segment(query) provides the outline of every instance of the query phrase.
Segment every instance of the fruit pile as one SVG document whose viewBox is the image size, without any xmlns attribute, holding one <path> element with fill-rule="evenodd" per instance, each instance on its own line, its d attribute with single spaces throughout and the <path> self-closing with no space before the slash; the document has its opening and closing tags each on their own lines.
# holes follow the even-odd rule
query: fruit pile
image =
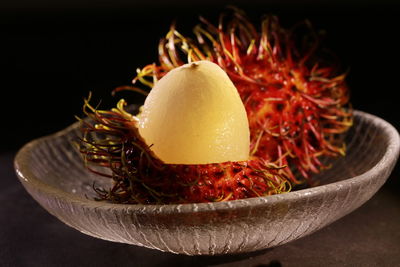
<svg viewBox="0 0 400 267">
<path fill-rule="evenodd" d="M 306 181 L 311 184 L 310 174 L 327 167 L 321 163 L 321 158 L 345 155 L 345 145 L 339 136 L 352 125 L 352 113 L 348 106 L 348 90 L 344 80 L 345 74 L 338 74 L 334 64 L 319 54 L 317 35 L 307 23 L 297 25 L 289 30 L 280 27 L 276 17 L 268 17 L 262 21 L 259 33 L 241 11 L 234 10 L 229 14 L 222 14 L 216 27 L 202 18 L 202 24 L 194 28 L 196 39 L 192 40 L 181 35 L 173 26 L 159 45 L 159 65 L 151 64 L 138 71 L 134 84 L 139 82 L 152 88 L 139 114 L 134 116 L 124 110 L 125 101 L 121 100 L 115 109 L 108 111 L 97 110 L 85 101 L 85 112 L 93 121 L 83 121 L 84 136 L 81 141 L 80 150 L 89 169 L 114 180 L 114 186 L 109 190 L 94 187 L 101 199 L 122 203 L 186 203 L 230 200 L 275 194 L 289 191 L 292 186 Z M 143 91 L 134 85 L 121 88 L 126 90 Z M 99 171 L 91 165 L 104 167 L 112 172 Z M 308 35 L 304 35 L 304 27 L 309 31 Z"/>
</svg>

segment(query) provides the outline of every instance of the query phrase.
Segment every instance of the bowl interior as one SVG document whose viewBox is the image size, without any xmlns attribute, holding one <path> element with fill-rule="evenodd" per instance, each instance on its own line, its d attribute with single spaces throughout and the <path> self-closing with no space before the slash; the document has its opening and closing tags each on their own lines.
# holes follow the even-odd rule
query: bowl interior
<svg viewBox="0 0 400 267">
<path fill-rule="evenodd" d="M 320 182 L 319 186 L 302 189 L 285 194 L 223 202 L 174 205 L 126 205 L 97 202 L 91 199 L 96 196 L 92 187 L 93 183 L 106 188 L 110 186 L 110 180 L 91 173 L 84 167 L 79 153 L 71 143 L 80 135 L 78 123 L 56 134 L 33 141 L 22 148 L 15 159 L 16 172 L 26 189 L 43 207 L 62 221 L 84 233 L 107 240 L 143 246 L 160 250 L 191 255 L 220 254 L 254 251 L 283 244 L 314 232 L 354 210 L 370 198 L 386 180 L 395 164 L 399 153 L 400 139 L 396 129 L 385 121 L 370 114 L 356 111 L 354 125 L 344 137 L 348 147 L 346 156 L 335 159 L 322 159 L 326 165 L 333 163 L 332 167 L 315 176 Z"/>
<path fill-rule="evenodd" d="M 316 181 L 320 181 L 320 185 L 322 185 L 341 181 L 358 176 L 374 168 L 388 150 L 388 146 L 391 141 L 388 136 L 387 132 L 383 131 L 379 124 L 370 123 L 371 117 L 367 114 L 355 111 L 354 125 L 345 135 L 346 153 L 344 157 L 333 158 L 322 160 L 327 165 L 331 164 L 331 168 L 313 176 Z"/>
<path fill-rule="evenodd" d="M 32 174 L 42 182 L 53 188 L 86 200 L 91 199 L 96 196 L 92 187 L 94 183 L 105 188 L 109 188 L 111 183 L 109 179 L 94 174 L 90 172 L 84 167 L 79 153 L 73 145 L 73 141 L 76 141 L 80 135 L 79 124 L 75 123 L 67 129 L 52 136 L 40 139 L 38 145 L 34 144 L 35 148 L 31 150 L 28 163 Z M 331 167 L 312 177 L 322 185 L 340 181 L 363 174 L 375 166 L 385 153 L 387 149 L 389 140 L 386 133 L 377 125 L 372 123 L 368 123 L 370 118 L 363 113 L 356 111 L 354 125 L 344 137 L 347 145 L 347 152 L 345 157 L 322 159 L 325 165 L 333 165 Z"/>
</svg>

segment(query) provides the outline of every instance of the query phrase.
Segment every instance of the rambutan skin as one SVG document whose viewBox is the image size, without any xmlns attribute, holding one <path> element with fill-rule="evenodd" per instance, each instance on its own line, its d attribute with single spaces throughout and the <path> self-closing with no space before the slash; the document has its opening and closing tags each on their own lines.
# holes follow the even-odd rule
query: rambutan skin
<svg viewBox="0 0 400 267">
<path fill-rule="evenodd" d="M 160 65 L 153 64 L 145 66 L 138 74 L 133 83 L 140 82 L 151 87 L 159 79 L 172 69 L 191 61 L 210 60 L 225 70 L 235 85 L 245 106 L 249 122 L 251 137 L 251 156 L 280 165 L 290 165 L 286 170 L 293 184 L 301 183 L 305 179 L 311 183 L 310 174 L 317 173 L 328 166 L 322 165 L 320 157 L 334 157 L 345 154 L 345 146 L 340 135 L 348 130 L 352 123 L 352 111 L 349 104 L 349 91 L 345 81 L 345 74 L 339 74 L 335 61 L 323 59 L 319 46 L 319 37 L 308 22 L 299 23 L 290 29 L 285 29 L 279 25 L 277 17 L 267 16 L 261 23 L 261 31 L 257 30 L 242 11 L 235 9 L 231 12 L 221 14 L 217 27 L 201 17 L 201 23 L 194 28 L 195 40 L 186 38 L 176 30 L 174 24 L 159 45 L 159 57 Z M 302 178 L 295 175 L 293 171 L 301 174 Z"/>
</svg>

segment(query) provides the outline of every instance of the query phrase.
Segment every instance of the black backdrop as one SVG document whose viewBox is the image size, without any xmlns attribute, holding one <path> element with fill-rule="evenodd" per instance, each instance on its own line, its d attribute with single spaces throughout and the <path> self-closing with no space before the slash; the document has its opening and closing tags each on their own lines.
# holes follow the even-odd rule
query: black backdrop
<svg viewBox="0 0 400 267">
<path fill-rule="evenodd" d="M 200 14 L 213 20 L 229 1 L 203 0 L 202 4 L 179 0 L 166 1 L 146 0 L 139 2 L 124 0 L 115 0 L 111 3 L 98 1 L 89 3 L 84 0 L 0 0 L 0 204 L 0 265 L 11 266 L 22 266 L 28 264 L 32 266 L 100 266 L 112 264 L 146 266 L 159 266 L 171 264 L 175 266 L 199 266 L 221 264 L 239 266 L 263 261 L 271 263 L 252 266 L 281 266 L 278 260 L 295 266 L 300 264 L 332 266 L 341 265 L 372 265 L 382 262 L 391 267 L 399 263 L 399 226 L 400 167 L 396 168 L 388 181 L 376 196 L 352 214 L 311 236 L 281 247 L 259 254 L 205 258 L 179 256 L 128 245 L 111 243 L 87 237 L 65 226 L 42 209 L 25 193 L 15 177 L 11 161 L 17 149 L 30 140 L 62 129 L 75 121 L 74 114 L 81 115 L 82 98 L 92 91 L 96 100 L 103 99 L 103 107 L 110 108 L 118 99 L 110 97 L 110 92 L 114 87 L 129 83 L 137 68 L 157 60 L 157 45 L 159 38 L 167 32 L 170 23 L 175 19 L 181 32 L 188 34 Z M 288 26 L 299 20 L 307 18 L 319 29 L 327 30 L 325 45 L 335 51 L 344 65 L 350 68 L 348 82 L 351 88 L 354 107 L 377 115 L 387 120 L 400 129 L 398 116 L 399 102 L 398 93 L 400 76 L 399 59 L 399 6 L 387 0 L 361 1 L 335 1 L 329 4 L 311 0 L 236 0 L 231 2 L 244 9 L 256 22 L 262 13 L 274 13 L 280 16 L 281 22 Z M 144 101 L 139 96 L 127 93 L 118 96 L 126 98 L 130 103 Z"/>
<path fill-rule="evenodd" d="M 157 45 L 159 38 L 166 33 L 172 21 L 176 19 L 178 30 L 189 35 L 200 14 L 215 21 L 217 15 L 228 2 L 220 1 L 191 2 L 187 1 L 115 1 L 111 3 L 75 1 L 15 1 L 7 0 L 0 3 L 0 49 L 1 78 L 0 82 L 1 136 L 0 152 L 17 149 L 31 139 L 57 131 L 75 121 L 74 115 L 81 115 L 82 98 L 92 91 L 96 100 L 102 99 L 104 108 L 110 108 L 118 99 L 111 97 L 110 92 L 116 86 L 128 84 L 135 74 L 135 69 L 157 60 Z M 342 61 L 343 65 L 350 68 L 348 82 L 351 88 L 354 107 L 380 116 L 392 123 L 399 129 L 397 92 L 399 88 L 399 44 L 397 40 L 399 9 L 397 4 L 386 1 L 362 1 L 325 3 L 314 1 L 229 1 L 244 9 L 256 22 L 263 13 L 278 14 L 283 25 L 291 26 L 296 21 L 308 18 L 317 29 L 327 30 L 325 45 L 333 50 Z M 118 95 L 132 102 L 144 101 L 138 95 L 126 93 Z"/>
</svg>

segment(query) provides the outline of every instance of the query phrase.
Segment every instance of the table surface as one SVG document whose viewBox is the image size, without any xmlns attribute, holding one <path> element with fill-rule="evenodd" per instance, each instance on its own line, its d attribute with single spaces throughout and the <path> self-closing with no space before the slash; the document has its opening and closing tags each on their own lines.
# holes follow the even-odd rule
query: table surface
<svg viewBox="0 0 400 267">
<path fill-rule="evenodd" d="M 256 267 L 291 266 L 400 266 L 400 193 L 399 170 L 398 165 L 387 182 L 374 197 L 361 207 L 352 213 L 313 234 L 290 243 L 274 248 L 247 254 L 216 256 L 187 256 L 171 254 L 145 248 L 100 240 L 83 234 L 69 227 L 48 213 L 32 199 L 19 182 L 14 172 L 13 163 L 15 152 L 0 154 L 0 225 L 0 266 L 137 266 L 252 266 Z"/>
</svg>

